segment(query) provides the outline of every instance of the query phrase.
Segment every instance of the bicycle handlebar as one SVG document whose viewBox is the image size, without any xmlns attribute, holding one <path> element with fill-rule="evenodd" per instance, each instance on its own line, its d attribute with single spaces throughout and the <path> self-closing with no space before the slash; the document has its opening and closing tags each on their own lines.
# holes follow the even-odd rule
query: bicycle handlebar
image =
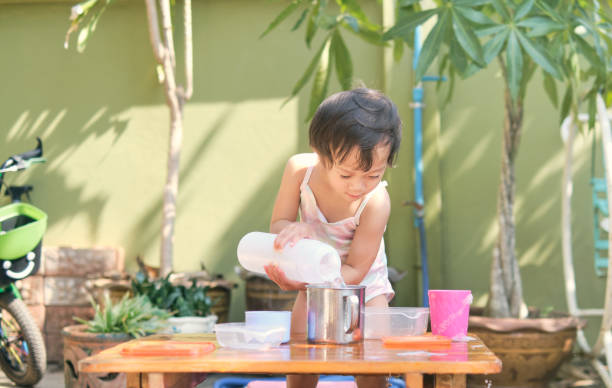
<svg viewBox="0 0 612 388">
<path fill-rule="evenodd" d="M 5 162 L 0 165 L 0 178 L 2 173 L 6 172 L 23 170 L 29 167 L 33 163 L 40 163 L 46 160 L 42 158 L 43 152 L 43 148 L 41 139 L 37 136 L 37 145 L 35 149 L 11 156 Z"/>
</svg>

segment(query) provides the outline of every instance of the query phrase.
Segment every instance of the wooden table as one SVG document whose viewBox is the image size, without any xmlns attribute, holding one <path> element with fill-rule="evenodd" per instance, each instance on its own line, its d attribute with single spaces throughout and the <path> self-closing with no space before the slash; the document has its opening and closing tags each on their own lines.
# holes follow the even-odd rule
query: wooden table
<svg viewBox="0 0 612 388">
<path fill-rule="evenodd" d="M 188 357 L 150 356 L 121 356 L 121 348 L 132 346 L 139 341 L 165 340 L 182 341 L 207 341 L 216 342 L 214 334 L 176 335 L 156 335 L 120 344 L 79 362 L 79 371 L 87 373 L 125 372 L 127 377 L 127 388 L 145 388 L 192 387 L 203 381 L 206 373 L 251 374 L 336 374 L 354 375 L 359 374 L 403 375 L 409 388 L 423 388 L 423 374 L 434 374 L 436 388 L 465 387 L 467 374 L 498 374 L 502 367 L 501 361 L 476 337 L 468 342 L 454 342 L 449 350 L 435 350 L 417 351 L 410 349 L 385 348 L 380 340 L 366 340 L 360 345 L 318 345 L 303 343 L 294 343 L 264 350 L 249 350 L 220 347 L 208 354 Z"/>
</svg>

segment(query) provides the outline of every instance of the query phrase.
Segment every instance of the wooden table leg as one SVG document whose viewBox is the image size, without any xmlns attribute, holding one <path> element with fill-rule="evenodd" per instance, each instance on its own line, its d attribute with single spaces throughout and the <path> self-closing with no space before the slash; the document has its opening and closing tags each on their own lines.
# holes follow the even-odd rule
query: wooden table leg
<svg viewBox="0 0 612 388">
<path fill-rule="evenodd" d="M 126 373 L 126 388 L 141 388 L 141 374 L 139 373 Z"/>
<path fill-rule="evenodd" d="M 207 374 L 205 373 L 129 373 L 127 376 L 127 388 L 194 388 L 206 378 Z"/>
<path fill-rule="evenodd" d="M 423 388 L 423 375 L 418 373 L 406 373 L 405 376 L 406 388 Z"/>
<path fill-rule="evenodd" d="M 466 388 L 466 375 L 462 374 L 435 374 L 435 388 Z"/>
</svg>

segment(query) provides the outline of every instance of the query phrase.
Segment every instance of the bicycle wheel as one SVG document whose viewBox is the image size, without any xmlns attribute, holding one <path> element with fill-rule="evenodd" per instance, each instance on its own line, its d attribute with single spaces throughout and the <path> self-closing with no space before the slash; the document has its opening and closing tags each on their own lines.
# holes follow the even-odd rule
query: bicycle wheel
<svg viewBox="0 0 612 388">
<path fill-rule="evenodd" d="M 46 351 L 41 333 L 29 312 L 28 308 L 22 300 L 15 297 L 11 291 L 0 294 L 0 367 L 10 380 L 19 385 L 29 386 L 38 383 L 41 379 L 46 369 Z"/>
</svg>

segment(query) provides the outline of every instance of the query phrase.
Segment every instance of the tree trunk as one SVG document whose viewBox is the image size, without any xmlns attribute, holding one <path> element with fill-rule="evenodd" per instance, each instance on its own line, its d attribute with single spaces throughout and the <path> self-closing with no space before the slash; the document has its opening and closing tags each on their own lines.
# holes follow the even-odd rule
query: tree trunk
<svg viewBox="0 0 612 388">
<path fill-rule="evenodd" d="M 515 249 L 515 233 L 514 208 L 515 184 L 515 161 L 519 146 L 523 115 L 523 103 L 520 97 L 513 102 L 509 91 L 506 87 L 505 96 L 505 116 L 502 146 L 501 180 L 499 187 L 497 213 L 499 231 L 498 240 L 494 249 L 491 272 L 490 293 L 488 308 L 488 315 L 494 317 L 519 317 L 523 303 L 522 294 L 522 288 L 519 270 Z"/>
</svg>

